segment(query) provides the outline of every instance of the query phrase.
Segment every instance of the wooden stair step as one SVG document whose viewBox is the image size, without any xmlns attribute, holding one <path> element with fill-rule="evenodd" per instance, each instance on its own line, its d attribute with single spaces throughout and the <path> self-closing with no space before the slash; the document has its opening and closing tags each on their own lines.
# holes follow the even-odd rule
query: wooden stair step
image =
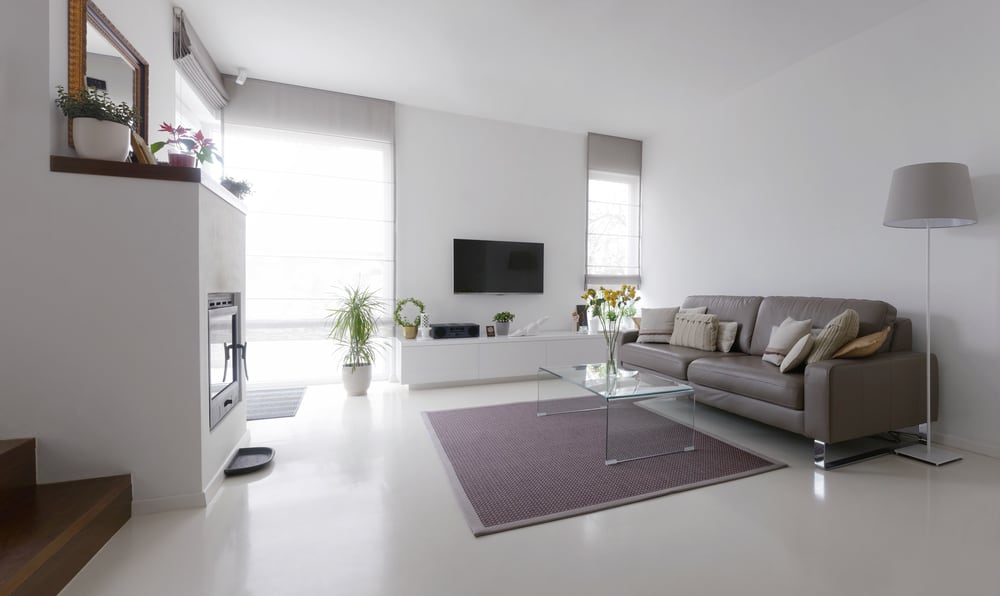
<svg viewBox="0 0 1000 596">
<path fill-rule="evenodd" d="M 35 448 L 35 439 L 20 439 L 0 440 L 0 493 L 10 489 L 28 487 L 36 484 Z"/>
<path fill-rule="evenodd" d="M 57 594 L 131 516 L 131 478 L 128 474 L 106 477 L 9 489 L 0 493 L 0 595 L 42 594 Z"/>
</svg>

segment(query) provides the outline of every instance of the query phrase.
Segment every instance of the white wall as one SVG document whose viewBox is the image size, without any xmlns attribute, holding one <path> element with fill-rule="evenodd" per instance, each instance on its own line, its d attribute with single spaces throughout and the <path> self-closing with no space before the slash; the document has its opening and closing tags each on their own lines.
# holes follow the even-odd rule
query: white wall
<svg viewBox="0 0 1000 596">
<path fill-rule="evenodd" d="M 509 310 L 516 315 L 512 329 L 546 315 L 551 317 L 545 329 L 569 329 L 574 305 L 580 302 L 585 265 L 586 169 L 586 135 L 468 117 L 399 105 L 396 114 L 396 194 L 397 198 L 396 295 L 401 298 L 413 296 L 423 301 L 434 322 L 470 322 L 488 325 L 496 311 Z M 545 243 L 544 295 L 454 295 L 452 239 L 456 238 L 538 242 Z"/>
<path fill-rule="evenodd" d="M 831 296 L 885 299 L 914 320 L 916 345 L 924 347 L 924 232 L 885 228 L 881 224 L 892 169 L 921 161 L 958 161 L 970 165 L 980 218 L 977 226 L 933 231 L 933 348 L 941 360 L 941 408 L 939 430 L 950 444 L 1000 456 L 1000 320 L 1000 223 L 997 202 L 1000 180 L 1000 79 L 995 75 L 1000 44 L 994 25 L 1000 21 L 1000 4 L 987 0 L 942 0 L 930 2 L 788 68 L 697 118 L 685 130 L 662 133 L 644 143 L 645 304 L 670 304 L 692 293 Z"/>
<path fill-rule="evenodd" d="M 200 399 L 204 380 L 199 353 L 205 305 L 198 278 L 198 186 L 192 184 L 49 172 L 49 154 L 67 151 L 65 122 L 52 103 L 55 85 L 66 81 L 66 1 L 19 0 L 8 11 L 17 17 L 0 21 L 0 168 L 0 356 L 0 437 L 38 437 L 38 478 L 43 482 L 131 472 L 135 501 L 197 504 L 204 497 L 202 415 L 208 404 Z M 138 12 L 124 0 L 101 0 L 100 6 L 151 64 L 151 120 L 172 119 L 174 74 L 170 56 L 170 5 L 163 1 Z"/>
</svg>

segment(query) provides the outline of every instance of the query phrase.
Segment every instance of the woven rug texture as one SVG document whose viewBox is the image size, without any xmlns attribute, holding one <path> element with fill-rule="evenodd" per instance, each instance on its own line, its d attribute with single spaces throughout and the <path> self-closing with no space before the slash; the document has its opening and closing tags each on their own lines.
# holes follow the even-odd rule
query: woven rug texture
<svg viewBox="0 0 1000 596">
<path fill-rule="evenodd" d="M 247 410 L 247 421 L 286 417 L 294 417 L 297 413 L 307 387 L 293 387 L 291 388 L 261 389 L 251 389 L 246 392 Z"/>
<path fill-rule="evenodd" d="M 537 417 L 534 401 L 509 404 L 423 413 L 473 534 L 479 536 L 568 517 L 783 468 L 784 464 L 701 432 L 695 432 L 695 450 L 610 465 L 605 464 L 606 413 L 602 410 Z M 632 403 L 613 412 L 626 432 L 617 434 L 624 450 L 649 448 L 651 432 L 671 443 L 690 442 L 691 428 Z"/>
</svg>

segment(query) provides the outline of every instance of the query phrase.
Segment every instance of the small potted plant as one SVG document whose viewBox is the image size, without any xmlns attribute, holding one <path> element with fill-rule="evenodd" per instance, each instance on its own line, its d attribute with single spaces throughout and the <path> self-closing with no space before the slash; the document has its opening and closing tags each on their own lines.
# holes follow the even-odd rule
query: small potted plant
<svg viewBox="0 0 1000 596">
<path fill-rule="evenodd" d="M 251 184 L 245 180 L 237 180 L 231 177 L 225 176 L 221 181 L 221 185 L 239 199 L 243 199 L 253 193 Z"/>
<path fill-rule="evenodd" d="M 424 303 L 417 299 L 412 297 L 408 297 L 398 301 L 394 313 L 394 317 L 396 324 L 403 328 L 404 338 L 408 339 L 412 339 L 416 338 L 417 332 L 417 327 L 420 322 L 420 317 L 425 311 Z M 419 311 L 411 318 L 405 315 L 403 311 L 406 304 L 411 304 Z"/>
<path fill-rule="evenodd" d="M 133 108 L 125 102 L 115 103 L 106 92 L 92 88 L 85 88 L 73 93 L 67 92 L 61 84 L 57 88 L 57 96 L 55 103 L 72 123 L 74 146 L 79 157 L 112 161 L 123 161 L 127 158 L 131 145 L 131 131 L 136 118 Z"/>
<path fill-rule="evenodd" d="M 383 308 L 383 304 L 374 291 L 357 287 L 346 287 L 343 292 L 339 307 L 331 310 L 328 316 L 332 322 L 330 336 L 345 352 L 342 367 L 342 377 L 347 394 L 352 396 L 365 395 L 371 383 L 372 369 L 377 352 L 385 347 L 378 337 L 378 314 Z"/>
<path fill-rule="evenodd" d="M 496 324 L 496 334 L 499 336 L 507 336 L 509 333 L 510 322 L 514 320 L 515 315 L 507 311 L 502 311 L 494 315 L 493 320 Z"/>
<path fill-rule="evenodd" d="M 192 129 L 181 126 L 175 127 L 164 121 L 158 131 L 170 133 L 171 138 L 166 141 L 158 141 L 150 146 L 151 152 L 154 154 L 164 147 L 168 147 L 168 159 L 171 166 L 192 167 L 205 163 L 222 162 L 222 158 L 216 149 L 213 140 L 204 136 L 201 130 L 192 133 Z"/>
</svg>

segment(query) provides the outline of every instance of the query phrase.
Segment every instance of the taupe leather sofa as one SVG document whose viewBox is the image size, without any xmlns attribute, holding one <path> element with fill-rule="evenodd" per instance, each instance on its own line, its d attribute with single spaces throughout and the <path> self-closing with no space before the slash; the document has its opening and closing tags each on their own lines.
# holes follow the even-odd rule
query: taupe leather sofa
<svg viewBox="0 0 1000 596">
<path fill-rule="evenodd" d="M 683 307 L 707 307 L 707 313 L 717 315 L 720 321 L 738 321 L 738 337 L 730 353 L 708 352 L 665 344 L 636 344 L 637 331 L 625 334 L 619 353 L 624 367 L 650 370 L 693 386 L 698 402 L 812 438 L 816 441 L 817 466 L 833 467 L 824 457 L 826 445 L 918 425 L 926 419 L 926 354 L 912 351 L 912 327 L 909 319 L 897 317 L 895 308 L 886 302 L 871 300 L 793 297 L 721 296 L 695 295 L 685 299 Z M 797 320 L 812 319 L 812 327 L 822 327 L 848 307 L 859 312 L 861 336 L 892 326 L 891 335 L 876 355 L 860 359 L 834 359 L 814 363 L 797 372 L 781 373 L 778 367 L 761 360 L 772 330 L 788 316 Z M 937 361 L 932 357 L 932 419 L 937 417 Z"/>
</svg>

